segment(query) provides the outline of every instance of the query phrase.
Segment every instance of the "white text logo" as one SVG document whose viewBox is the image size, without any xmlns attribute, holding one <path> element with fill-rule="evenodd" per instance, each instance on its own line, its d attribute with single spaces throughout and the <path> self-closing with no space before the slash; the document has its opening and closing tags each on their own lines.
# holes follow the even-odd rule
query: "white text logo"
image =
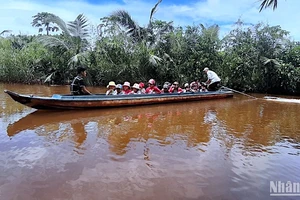
<svg viewBox="0 0 300 200">
<path fill-rule="evenodd" d="M 293 182 L 289 181 L 285 182 L 277 181 L 270 181 L 270 196 L 300 196 L 300 183 L 298 182 Z"/>
</svg>

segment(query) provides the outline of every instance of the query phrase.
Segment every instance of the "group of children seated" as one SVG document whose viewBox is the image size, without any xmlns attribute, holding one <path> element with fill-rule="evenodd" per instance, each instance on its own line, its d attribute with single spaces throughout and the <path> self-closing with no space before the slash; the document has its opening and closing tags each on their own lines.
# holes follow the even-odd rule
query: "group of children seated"
<svg viewBox="0 0 300 200">
<path fill-rule="evenodd" d="M 189 83 L 185 83 L 183 89 L 179 87 L 179 83 L 175 81 L 173 84 L 169 83 L 170 82 L 165 82 L 161 90 L 156 85 L 156 83 L 154 79 L 150 79 L 148 82 L 148 86 L 145 90 L 144 83 L 140 82 L 139 84 L 135 83 L 131 86 L 129 82 L 125 81 L 123 85 L 119 84 L 116 85 L 114 81 L 110 81 L 108 85 L 107 84 L 108 91 L 107 89 L 106 95 L 119 95 L 140 94 L 152 94 L 171 93 L 175 93 L 196 92 L 207 92 L 206 86 L 203 84 L 196 82 Z"/>
</svg>

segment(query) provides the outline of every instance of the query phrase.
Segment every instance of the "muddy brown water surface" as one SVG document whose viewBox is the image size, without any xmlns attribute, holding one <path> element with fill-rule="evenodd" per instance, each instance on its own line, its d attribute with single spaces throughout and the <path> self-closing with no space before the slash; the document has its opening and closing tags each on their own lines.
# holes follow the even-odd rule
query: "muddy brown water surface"
<svg viewBox="0 0 300 200">
<path fill-rule="evenodd" d="M 55 200 L 72 199 L 76 200 L 121 199 L 268 199 L 286 199 L 282 197 L 270 197 L 270 181 L 285 181 L 300 182 L 300 104 L 267 101 L 262 99 L 254 100 L 238 94 L 228 99 L 146 106 L 92 110 L 64 111 L 36 111 L 13 101 L 3 90 L 8 89 L 19 93 L 49 96 L 56 93 L 69 93 L 69 86 L 48 86 L 0 84 L 0 101 L 1 105 L 0 126 L 0 200 Z M 105 92 L 103 88 L 88 88 L 95 93 Z"/>
</svg>

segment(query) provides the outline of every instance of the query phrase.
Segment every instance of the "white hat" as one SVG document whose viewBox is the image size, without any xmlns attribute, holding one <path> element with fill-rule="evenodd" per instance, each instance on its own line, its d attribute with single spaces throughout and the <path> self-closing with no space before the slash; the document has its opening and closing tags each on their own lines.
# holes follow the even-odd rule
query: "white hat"
<svg viewBox="0 0 300 200">
<path fill-rule="evenodd" d="M 132 88 L 139 89 L 140 89 L 139 84 L 135 83 L 132 87 Z"/>
<path fill-rule="evenodd" d="M 110 81 L 108 85 L 107 84 L 107 88 L 109 88 L 109 86 L 114 86 L 115 88 L 116 85 L 114 81 Z"/>
<path fill-rule="evenodd" d="M 205 71 L 209 70 L 208 66 L 207 68 L 206 66 L 203 71 Z"/>
<path fill-rule="evenodd" d="M 128 81 L 124 82 L 123 86 L 127 86 L 130 87 L 130 82 L 126 82 Z"/>
</svg>

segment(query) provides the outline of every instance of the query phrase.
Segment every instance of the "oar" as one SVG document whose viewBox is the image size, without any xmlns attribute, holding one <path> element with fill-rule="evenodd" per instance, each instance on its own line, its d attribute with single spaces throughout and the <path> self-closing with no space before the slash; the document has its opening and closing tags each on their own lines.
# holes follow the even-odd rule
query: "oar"
<svg viewBox="0 0 300 200">
<path fill-rule="evenodd" d="M 246 96 L 251 98 L 258 99 L 255 97 L 247 94 L 233 89 L 223 86 L 222 87 L 224 88 L 232 91 Z"/>
</svg>

